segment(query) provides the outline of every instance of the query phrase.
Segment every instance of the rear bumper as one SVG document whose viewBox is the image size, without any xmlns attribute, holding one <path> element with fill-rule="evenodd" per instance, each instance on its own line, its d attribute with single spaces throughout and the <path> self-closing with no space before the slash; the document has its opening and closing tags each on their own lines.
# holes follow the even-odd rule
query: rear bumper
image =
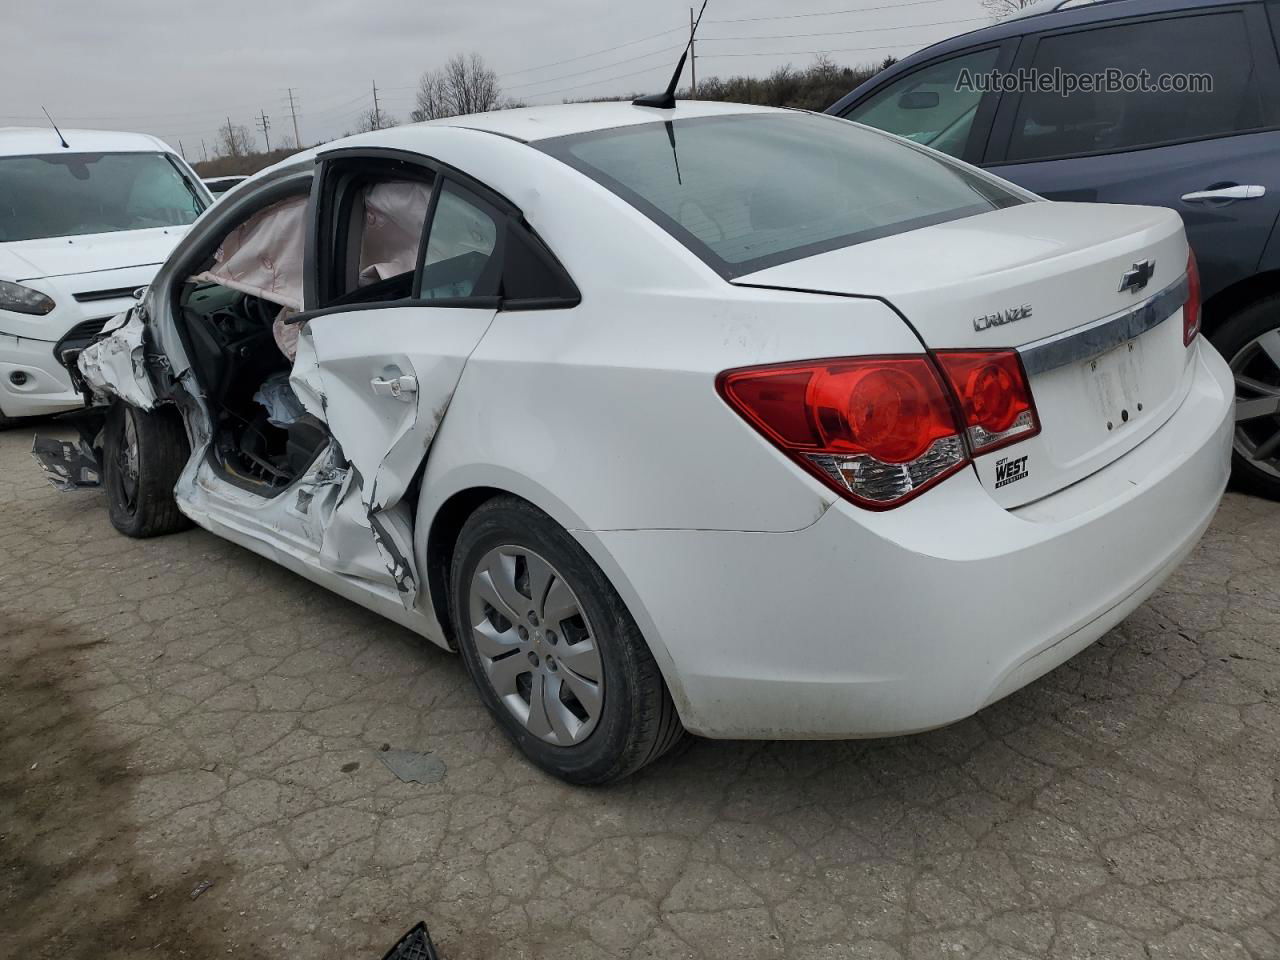
<svg viewBox="0 0 1280 960">
<path fill-rule="evenodd" d="M 83 406 L 83 400 L 72 384 L 68 372 L 54 356 L 55 342 L 31 339 L 0 333 L 0 412 L 9 417 L 32 416 L 60 412 Z"/>
<path fill-rule="evenodd" d="M 839 501 L 806 529 L 785 534 L 690 531 L 620 531 L 577 534 L 614 581 L 655 649 L 688 729 L 712 737 L 791 738 L 871 737 L 920 731 L 959 720 L 1029 683 L 1088 646 L 1149 597 L 1197 542 L 1213 517 L 1228 477 L 1234 385 L 1225 362 L 1202 340 L 1190 393 L 1169 421 L 1134 450 L 1071 488 L 1012 512 L 998 507 L 969 470 L 901 509 L 871 514 Z"/>
</svg>

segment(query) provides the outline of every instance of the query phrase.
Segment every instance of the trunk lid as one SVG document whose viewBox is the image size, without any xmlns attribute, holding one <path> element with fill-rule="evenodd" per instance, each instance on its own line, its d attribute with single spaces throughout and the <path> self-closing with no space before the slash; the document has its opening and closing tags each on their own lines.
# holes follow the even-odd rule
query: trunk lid
<svg viewBox="0 0 1280 960">
<path fill-rule="evenodd" d="M 1188 390 L 1192 355 L 1182 344 L 1181 304 L 1184 300 L 1187 247 L 1180 217 L 1165 208 L 1034 202 L 828 252 L 735 279 L 737 284 L 881 298 L 895 307 L 929 349 L 1021 349 L 1042 429 L 1038 436 L 977 458 L 975 469 L 994 500 L 1010 508 L 1038 499 L 1085 477 L 1132 449 L 1170 417 Z M 1123 279 L 1145 260 L 1153 266 L 1141 289 L 1121 289 Z"/>
</svg>

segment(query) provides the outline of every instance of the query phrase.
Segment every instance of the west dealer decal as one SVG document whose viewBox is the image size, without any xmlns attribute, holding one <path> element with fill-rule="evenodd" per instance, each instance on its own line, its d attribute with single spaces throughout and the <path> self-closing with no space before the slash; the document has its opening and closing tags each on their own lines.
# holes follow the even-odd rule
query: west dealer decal
<svg viewBox="0 0 1280 960">
<path fill-rule="evenodd" d="M 976 332 L 982 332 L 992 327 L 1001 326 L 1031 317 L 1033 313 L 1032 308 L 1028 303 L 1020 306 L 985 315 L 974 319 L 973 326 Z"/>
<path fill-rule="evenodd" d="M 998 489 L 1025 478 L 1029 475 L 1026 464 L 1028 457 L 1024 456 L 1017 458 L 1004 458 L 997 461 L 996 466 L 996 489 Z"/>
</svg>

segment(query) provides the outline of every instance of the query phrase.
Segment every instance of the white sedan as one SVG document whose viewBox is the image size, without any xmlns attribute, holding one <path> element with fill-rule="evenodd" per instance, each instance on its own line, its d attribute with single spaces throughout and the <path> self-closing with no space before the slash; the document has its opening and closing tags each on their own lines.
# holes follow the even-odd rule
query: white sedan
<svg viewBox="0 0 1280 960">
<path fill-rule="evenodd" d="M 92 397 L 86 443 L 52 465 L 64 486 L 90 478 L 100 458 L 113 524 L 132 537 L 170 533 L 191 520 L 461 653 L 485 705 L 530 760 L 570 782 L 601 783 L 627 775 L 660 756 L 683 737 L 850 738 L 914 732 L 953 722 L 1018 689 L 1094 642 L 1151 594 L 1207 529 L 1226 483 L 1232 435 L 1232 375 L 1198 331 L 1198 280 L 1178 216 L 1164 209 L 1052 203 L 923 147 L 826 115 L 721 104 L 681 103 L 674 109 L 603 103 L 516 110 L 382 130 L 307 152 L 254 177 L 202 216 L 162 269 L 142 302 L 81 356 L 78 368 Z"/>
</svg>

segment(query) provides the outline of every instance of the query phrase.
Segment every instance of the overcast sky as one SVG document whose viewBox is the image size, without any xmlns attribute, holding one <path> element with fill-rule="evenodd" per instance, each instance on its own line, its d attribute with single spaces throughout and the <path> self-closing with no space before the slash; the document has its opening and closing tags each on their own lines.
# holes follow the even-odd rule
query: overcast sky
<svg viewBox="0 0 1280 960">
<path fill-rule="evenodd" d="M 265 109 L 274 135 L 292 132 L 287 89 L 293 87 L 302 142 L 331 138 L 353 128 L 359 115 L 372 106 L 372 82 L 377 81 L 382 109 L 403 120 L 412 108 L 417 77 L 457 53 L 476 51 L 500 74 L 505 94 L 534 104 L 664 87 L 688 32 L 689 0 L 598 3 L 581 0 L 468 0 L 443 3 L 426 0 L 208 0 L 198 4 L 172 0 L 16 0 L 5 5 L 5 50 L 0 60 L 0 126 L 42 123 L 40 105 L 46 105 L 60 125 L 146 131 L 183 146 L 190 161 L 201 160 L 201 137 L 211 152 L 225 118 L 249 127 Z M 857 64 L 899 55 L 988 22 L 978 0 L 710 0 L 698 43 L 698 75 L 763 74 L 784 63 L 804 66 L 821 50 L 840 63 Z"/>
</svg>

